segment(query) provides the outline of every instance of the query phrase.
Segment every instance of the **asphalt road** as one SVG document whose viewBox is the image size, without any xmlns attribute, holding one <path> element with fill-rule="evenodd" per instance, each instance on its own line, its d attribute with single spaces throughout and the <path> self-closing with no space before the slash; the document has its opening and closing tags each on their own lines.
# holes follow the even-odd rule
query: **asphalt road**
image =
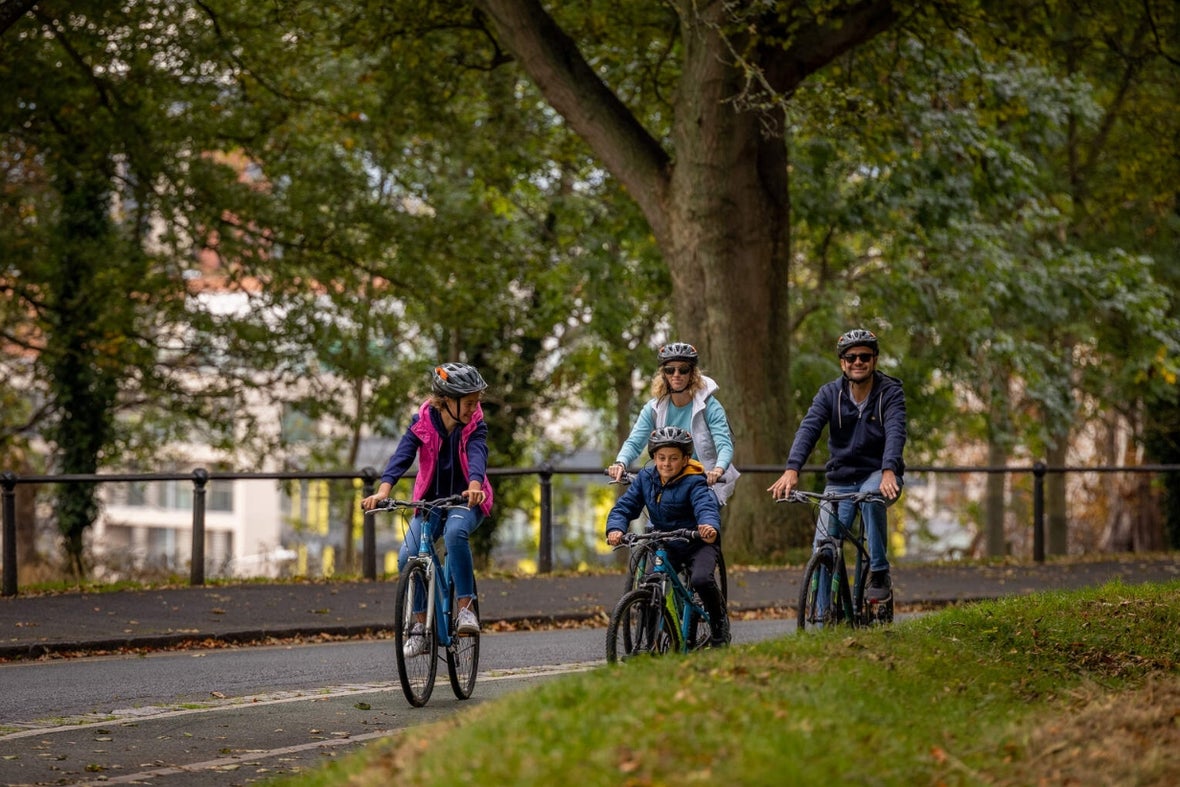
<svg viewBox="0 0 1180 787">
<path fill-rule="evenodd" d="M 442 666 L 428 706 L 413 709 L 402 695 L 389 639 L 192 651 L 163 651 L 150 654 L 0 663 L 0 719 L 0 784 L 147 784 L 219 787 L 256 783 L 310 767 L 408 727 L 433 722 L 463 709 L 574 671 L 604 667 L 604 628 L 592 627 L 482 635 L 480 674 L 472 699 L 457 701 Z M 790 634 L 795 627 L 789 618 L 737 622 L 734 629 L 737 644 Z"/>
</svg>

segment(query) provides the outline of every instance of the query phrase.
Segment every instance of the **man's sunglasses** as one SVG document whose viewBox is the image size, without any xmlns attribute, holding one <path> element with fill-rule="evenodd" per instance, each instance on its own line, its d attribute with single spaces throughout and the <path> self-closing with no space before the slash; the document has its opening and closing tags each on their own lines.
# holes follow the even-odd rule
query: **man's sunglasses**
<svg viewBox="0 0 1180 787">
<path fill-rule="evenodd" d="M 876 355 L 872 353 L 846 353 L 840 357 L 845 361 L 851 363 L 858 360 L 863 363 L 869 363 Z"/>
<path fill-rule="evenodd" d="M 675 374 L 684 375 L 689 375 L 692 370 L 692 366 L 681 366 L 665 365 L 662 370 L 664 374 L 670 376 Z"/>
</svg>

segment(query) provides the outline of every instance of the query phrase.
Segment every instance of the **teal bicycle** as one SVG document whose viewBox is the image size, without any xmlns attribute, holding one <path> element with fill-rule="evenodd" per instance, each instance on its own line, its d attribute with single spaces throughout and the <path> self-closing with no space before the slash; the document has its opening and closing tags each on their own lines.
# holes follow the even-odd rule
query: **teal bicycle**
<svg viewBox="0 0 1180 787">
<path fill-rule="evenodd" d="M 396 656 L 399 679 L 406 699 L 415 707 L 423 707 L 430 698 L 435 683 L 440 649 L 444 650 L 451 685 L 456 697 L 461 700 L 469 698 L 474 688 L 478 666 L 480 639 L 479 633 L 459 635 L 457 631 L 458 606 L 453 581 L 435 546 L 449 509 L 467 506 L 466 498 L 457 495 L 430 501 L 382 500 L 372 510 L 401 510 L 408 517 L 411 512 L 422 515 L 418 551 L 408 559 L 397 585 L 394 627 Z M 478 592 L 471 600 L 478 618 Z"/>
<path fill-rule="evenodd" d="M 713 624 L 697 593 L 690 589 L 684 576 L 674 568 L 668 554 L 666 544 L 675 541 L 688 541 L 701 538 L 698 530 L 688 528 L 669 531 L 650 531 L 643 533 L 626 533 L 617 548 L 628 547 L 633 551 L 652 549 L 650 571 L 640 578 L 637 585 L 622 596 L 611 615 L 606 634 L 606 659 L 611 664 L 642 655 L 659 655 L 670 652 L 683 653 L 703 647 L 711 640 Z"/>
<path fill-rule="evenodd" d="M 623 591 L 624 595 L 637 587 L 641 580 L 649 571 L 649 567 L 654 557 L 657 546 L 656 542 L 647 541 L 633 545 L 630 551 L 627 573 L 625 579 Z M 728 598 L 728 585 L 726 568 L 723 551 L 719 550 L 716 570 L 714 574 L 714 579 L 721 592 L 722 598 Z M 617 481 L 611 480 L 609 484 L 629 485 L 634 479 L 634 475 L 625 471 Z"/>
</svg>

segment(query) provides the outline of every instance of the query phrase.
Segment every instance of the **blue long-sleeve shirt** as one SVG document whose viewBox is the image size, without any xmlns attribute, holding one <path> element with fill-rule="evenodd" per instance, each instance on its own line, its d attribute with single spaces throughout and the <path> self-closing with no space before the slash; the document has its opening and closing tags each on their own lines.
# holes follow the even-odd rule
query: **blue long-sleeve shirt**
<svg viewBox="0 0 1180 787">
<path fill-rule="evenodd" d="M 857 483 L 879 470 L 890 469 L 900 478 L 904 472 L 903 451 L 907 435 L 906 407 L 902 381 L 879 372 L 874 373 L 874 383 L 862 413 L 849 394 L 849 383 L 843 376 L 822 386 L 814 398 L 796 433 L 786 466 L 797 471 L 803 467 L 818 441 L 824 427 L 828 427 L 830 457 L 826 465 L 828 480 L 833 483 Z"/>
</svg>

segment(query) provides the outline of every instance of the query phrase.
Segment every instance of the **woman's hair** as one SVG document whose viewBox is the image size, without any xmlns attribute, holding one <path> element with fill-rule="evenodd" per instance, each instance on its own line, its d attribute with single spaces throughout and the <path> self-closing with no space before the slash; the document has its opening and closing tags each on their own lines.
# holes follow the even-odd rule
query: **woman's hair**
<svg viewBox="0 0 1180 787">
<path fill-rule="evenodd" d="M 651 382 L 651 396 L 657 399 L 661 399 L 670 395 L 671 391 L 661 368 L 657 370 Z M 684 392 L 692 394 L 705 387 L 700 369 L 697 365 L 693 364 L 691 373 L 690 382 Z"/>
</svg>

